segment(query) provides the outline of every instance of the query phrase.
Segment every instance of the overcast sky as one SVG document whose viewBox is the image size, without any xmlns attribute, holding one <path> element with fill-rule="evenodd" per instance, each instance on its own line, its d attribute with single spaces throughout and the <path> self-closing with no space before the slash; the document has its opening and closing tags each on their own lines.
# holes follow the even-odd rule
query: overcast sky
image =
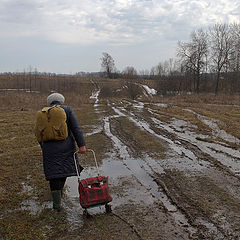
<svg viewBox="0 0 240 240">
<path fill-rule="evenodd" d="M 169 58 L 175 58 L 177 44 L 178 40 L 186 41 L 192 31 L 201 28 L 205 28 L 216 23 L 223 23 L 240 22 L 240 0 L 112 0 L 0 0 L 0 72 L 11 71 L 11 72 L 27 70 L 31 66 L 41 71 L 61 73 L 73 73 L 81 71 L 100 71 L 102 53 L 107 52 L 114 58 L 117 69 L 121 71 L 128 66 L 134 66 L 138 71 L 148 69 Z"/>
</svg>

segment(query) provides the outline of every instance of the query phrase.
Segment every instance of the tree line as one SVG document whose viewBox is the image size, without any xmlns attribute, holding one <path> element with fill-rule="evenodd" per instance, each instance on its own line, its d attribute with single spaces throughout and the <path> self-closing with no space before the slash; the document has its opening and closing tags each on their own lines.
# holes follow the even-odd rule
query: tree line
<svg viewBox="0 0 240 240">
<path fill-rule="evenodd" d="M 86 94 L 86 89 L 91 90 L 89 87 L 93 89 L 94 87 L 89 84 L 89 77 L 85 77 L 77 75 L 78 74 L 72 75 L 62 74 L 48 73 L 44 73 L 38 72 L 36 68 L 34 71 L 30 70 L 25 72 L 17 73 L 4 73 L 0 74 L 0 90 L 8 91 L 17 90 L 15 91 L 33 92 L 48 93 L 51 91 L 55 91 L 69 93 L 75 92 L 83 95 Z"/>
<path fill-rule="evenodd" d="M 103 53 L 101 60 L 102 69 L 105 74 L 105 77 L 112 78 L 120 77 L 128 79 L 148 78 L 157 80 L 158 86 L 158 92 L 161 94 L 174 94 L 182 92 L 193 92 L 197 93 L 204 92 L 212 92 L 216 94 L 220 91 L 226 93 L 238 93 L 240 90 L 240 24 L 235 23 L 231 24 L 223 24 L 219 23 L 210 27 L 206 30 L 200 29 L 194 30 L 191 34 L 188 42 L 178 41 L 176 59 L 170 58 L 170 59 L 160 63 L 156 66 L 152 67 L 150 71 L 147 70 L 138 72 L 133 67 L 127 66 L 121 73 L 117 71 L 113 58 L 107 53 Z"/>
</svg>

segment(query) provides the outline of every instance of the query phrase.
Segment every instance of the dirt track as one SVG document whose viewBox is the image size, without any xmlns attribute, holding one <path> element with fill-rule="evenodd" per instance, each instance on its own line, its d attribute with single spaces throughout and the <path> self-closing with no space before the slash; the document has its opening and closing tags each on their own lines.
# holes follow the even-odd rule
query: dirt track
<svg viewBox="0 0 240 240">
<path fill-rule="evenodd" d="M 171 106 L 163 105 L 144 104 L 139 102 L 134 103 L 125 101 L 115 104 L 109 102 L 107 110 L 100 105 L 95 104 L 95 110 L 99 118 L 99 126 L 95 126 L 96 130 L 92 134 L 99 133 L 108 138 L 108 148 L 105 149 L 106 155 L 100 167 L 100 173 L 110 177 L 110 188 L 114 199 L 112 203 L 113 214 L 104 220 L 113 231 L 112 239 L 240 239 L 240 196 L 239 189 L 240 163 L 239 140 L 218 127 L 218 121 L 199 114 L 189 109 L 183 109 L 206 125 L 205 129 L 191 123 L 186 120 L 167 116 L 165 109 Z M 68 196 L 74 207 L 66 206 L 70 221 L 76 224 L 72 231 L 81 225 L 87 227 L 85 231 L 81 232 L 80 236 L 85 237 L 87 231 L 94 228 L 95 220 L 86 221 L 73 216 L 78 204 L 76 191 L 76 182 L 69 180 L 68 185 Z M 83 178 L 96 173 L 96 168 L 88 167 L 82 174 Z M 92 214 L 101 218 L 105 209 L 91 209 Z M 91 233 L 88 238 L 93 240 L 95 234 Z M 211 138 L 215 141 L 206 141 Z"/>
</svg>

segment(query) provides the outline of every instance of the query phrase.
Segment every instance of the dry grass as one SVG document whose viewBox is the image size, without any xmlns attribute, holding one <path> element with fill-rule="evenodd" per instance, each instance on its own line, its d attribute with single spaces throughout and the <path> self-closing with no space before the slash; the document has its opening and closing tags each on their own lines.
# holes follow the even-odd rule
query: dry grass
<svg viewBox="0 0 240 240">
<path fill-rule="evenodd" d="M 20 110 L 10 110 L 5 108 L 0 111 L 0 155 L 1 159 L 0 172 L 0 239 L 37 239 L 60 239 L 62 235 L 67 239 L 71 239 L 71 233 L 68 232 L 70 228 L 64 212 L 60 214 L 53 212 L 50 208 L 41 207 L 42 204 L 48 202 L 51 200 L 49 187 L 48 183 L 45 179 L 43 172 L 41 150 L 35 138 L 33 131 L 35 116 L 35 110 L 22 111 Z M 76 114 L 81 124 L 84 133 L 90 132 L 91 133 L 98 122 L 98 119 L 92 105 L 87 104 L 83 104 L 81 108 L 74 108 Z M 86 138 L 87 146 L 94 149 L 100 162 L 108 146 L 109 141 L 103 134 L 94 134 Z M 23 203 L 27 200 L 41 206 L 39 214 L 33 215 L 29 209 L 22 209 Z M 82 165 L 90 165 L 95 162 L 90 160 L 90 156 L 87 161 Z"/>
<path fill-rule="evenodd" d="M 208 104 L 219 105 L 236 105 L 240 106 L 240 96 L 238 95 L 218 95 L 216 96 L 212 94 L 193 94 L 189 95 L 181 95 L 164 97 L 156 96 L 155 95 L 151 102 L 158 102 L 170 104 L 176 104 L 180 106 L 190 106 L 199 105 L 197 106 L 204 104 L 204 105 Z"/>
<path fill-rule="evenodd" d="M 1 157 L 0 176 L 0 207 L 2 216 L 0 220 L 0 236 L 5 236 L 4 239 L 33 239 L 34 231 L 36 234 L 36 239 L 43 239 L 41 234 L 42 230 L 33 225 L 32 222 L 36 222 L 39 217 L 33 216 L 27 211 L 21 211 L 21 206 L 22 202 L 33 197 L 42 196 L 48 187 L 46 183 L 39 179 L 43 179 L 42 171 L 39 171 L 40 163 L 40 156 L 36 156 L 40 149 L 32 133 L 34 119 L 34 115 L 32 111 L 1 111 L 0 116 L 1 121 L 0 128 L 0 151 Z M 33 189 L 32 196 L 23 190 L 26 185 L 31 186 Z M 39 180 L 42 184 L 38 186 Z M 26 227 L 29 231 L 25 231 Z"/>
<path fill-rule="evenodd" d="M 222 106 L 216 105 L 216 106 L 209 108 L 209 106 L 204 107 L 200 108 L 195 108 L 194 110 L 198 113 L 211 119 L 215 119 L 218 120 L 217 124 L 219 128 L 224 130 L 230 134 L 240 139 L 240 109 L 239 107 L 229 106 Z"/>
<path fill-rule="evenodd" d="M 162 143 L 155 137 L 150 135 L 145 131 L 138 128 L 134 123 L 130 121 L 125 117 L 120 117 L 116 120 L 118 121 L 120 134 L 122 137 L 124 134 L 125 138 L 129 141 L 125 144 L 130 144 L 134 145 L 135 150 L 137 147 L 138 151 L 138 155 L 146 153 L 151 154 L 151 157 L 160 158 L 164 158 L 166 149 L 163 143 Z"/>
<path fill-rule="evenodd" d="M 13 92 L 0 92 L 0 109 L 4 110 L 8 109 L 9 110 L 36 110 L 42 108 L 42 107 L 47 105 L 46 101 L 47 97 L 50 93 L 48 94 L 40 93 L 42 94 L 36 93 L 35 93 Z M 62 93 L 65 97 L 65 104 L 70 105 L 73 107 L 80 107 L 84 104 L 88 104 L 94 101 L 89 98 L 90 95 L 88 94 L 83 95 L 79 95 L 75 93 Z"/>
<path fill-rule="evenodd" d="M 197 133 L 205 133 L 207 134 L 211 132 L 211 128 L 200 120 L 197 115 L 192 112 L 186 111 L 186 109 L 192 110 L 196 113 L 201 115 L 209 119 L 217 120 L 218 127 L 224 130 L 230 134 L 240 139 L 240 97 L 238 96 L 220 95 L 222 96 L 204 95 L 188 95 L 184 96 L 179 96 L 164 98 L 155 97 L 153 101 L 159 101 L 162 103 L 166 103 L 167 107 L 154 106 L 153 109 L 157 110 L 160 116 L 160 120 L 170 123 L 173 118 L 180 119 L 187 121 L 198 127 L 195 131 Z"/>
<path fill-rule="evenodd" d="M 35 111 L 45 105 L 47 94 L 27 93 L 12 93 L 0 92 L 0 155 L 1 159 L 0 172 L 0 239 L 74 239 L 69 231 L 69 224 L 67 221 L 65 213 L 58 214 L 47 208 L 43 208 L 39 214 L 34 215 L 28 210 L 20 208 L 25 200 L 33 200 L 40 204 L 44 203 L 50 200 L 48 183 L 45 180 L 42 169 L 42 160 L 40 148 L 37 143 L 33 133 Z M 239 120 L 240 112 L 240 108 L 232 105 L 238 104 L 239 97 L 229 98 L 228 106 L 224 106 L 228 97 L 214 97 L 200 96 L 199 98 L 192 96 L 181 97 L 161 98 L 160 102 L 171 103 L 168 108 L 163 108 L 157 107 L 156 109 L 168 120 L 174 117 L 187 120 L 199 126 L 199 128 L 205 128 L 193 113 L 182 110 L 182 106 L 189 108 L 205 116 L 221 120 L 224 124 L 221 127 L 232 133 L 235 137 L 240 137 L 240 125 Z M 84 95 L 78 95 L 63 93 L 66 98 L 66 103 L 72 106 L 81 124 L 84 133 L 92 133 L 95 129 L 101 123 L 98 115 L 93 108 L 92 101 L 89 97 L 91 90 Z M 152 137 L 151 139 L 144 131 L 136 131 L 134 124 L 123 118 L 119 118 L 123 129 L 129 135 L 142 147 L 140 151 L 155 151 L 158 155 L 164 152 L 164 147 Z M 112 147 L 110 141 L 103 133 L 99 132 L 86 137 L 87 146 L 95 150 L 99 161 L 104 158 L 104 154 Z M 103 217 L 99 217 L 94 221 L 100 228 L 106 219 Z M 31 186 L 31 191 L 24 191 L 25 186 Z M 103 114 L 108 111 L 107 106 L 103 106 Z M 91 165 L 94 164 L 88 160 L 83 163 Z M 116 98 L 111 101 L 119 102 L 121 99 Z M 105 230 L 104 236 L 109 236 L 107 230 Z M 85 231 L 86 235 L 88 230 L 93 228 L 89 228 Z M 107 103 L 107 99 L 102 102 Z M 218 105 L 208 105 L 213 103 Z M 115 228 L 118 224 L 116 221 Z M 141 141 L 145 139 L 148 141 Z"/>
<path fill-rule="evenodd" d="M 211 128 L 207 125 L 202 122 L 197 116 L 197 115 L 192 112 L 188 111 L 180 106 L 172 105 L 170 105 L 167 107 L 154 106 L 152 107 L 156 112 L 157 110 L 158 116 L 155 117 L 164 122 L 170 123 L 174 120 L 173 119 L 183 120 L 187 122 L 192 124 L 193 125 L 198 127 L 191 130 L 195 132 L 198 134 L 202 133 L 203 134 L 207 134 L 211 133 Z M 193 110 L 193 108 L 190 109 Z"/>
<path fill-rule="evenodd" d="M 204 214 L 214 221 L 218 221 L 217 217 L 219 212 L 223 211 L 221 208 L 223 207 L 229 210 L 228 214 L 224 215 L 225 217 L 234 216 L 235 214 L 239 216 L 240 203 L 236 198 L 232 197 L 228 190 L 223 187 L 218 185 L 214 179 L 209 176 L 198 176 L 192 177 L 186 176 L 183 172 L 176 170 L 167 170 L 167 175 L 162 177 L 164 181 L 169 189 L 176 187 L 182 189 L 181 194 L 175 196 L 177 201 L 181 201 L 178 204 L 186 209 L 195 209 L 191 211 L 193 215 L 192 217 L 199 216 L 199 214 Z M 187 197 L 187 201 L 183 201 L 183 197 Z M 173 196 L 176 194 L 172 191 Z M 239 226 L 239 221 L 236 221 Z M 237 225 L 236 229 L 240 228 Z M 182 194 L 182 197 L 179 196 Z"/>
</svg>

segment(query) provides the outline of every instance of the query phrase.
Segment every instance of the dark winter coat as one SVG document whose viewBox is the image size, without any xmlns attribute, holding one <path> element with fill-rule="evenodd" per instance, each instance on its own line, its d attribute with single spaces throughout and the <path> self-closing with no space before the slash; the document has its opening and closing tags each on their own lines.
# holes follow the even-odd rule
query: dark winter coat
<svg viewBox="0 0 240 240">
<path fill-rule="evenodd" d="M 56 141 L 49 141 L 40 143 L 42 149 L 43 157 L 43 164 L 45 176 L 47 180 L 57 178 L 73 176 L 77 175 L 73 156 L 76 151 L 75 141 L 78 147 L 85 146 L 85 142 L 81 128 L 75 115 L 71 107 L 67 106 L 61 106 L 61 107 L 65 110 L 67 118 L 68 133 L 68 137 L 64 140 Z M 83 168 L 79 164 L 77 160 L 79 174 Z M 61 105 L 56 102 L 51 105 Z M 76 156 L 77 158 L 77 153 Z"/>
</svg>

